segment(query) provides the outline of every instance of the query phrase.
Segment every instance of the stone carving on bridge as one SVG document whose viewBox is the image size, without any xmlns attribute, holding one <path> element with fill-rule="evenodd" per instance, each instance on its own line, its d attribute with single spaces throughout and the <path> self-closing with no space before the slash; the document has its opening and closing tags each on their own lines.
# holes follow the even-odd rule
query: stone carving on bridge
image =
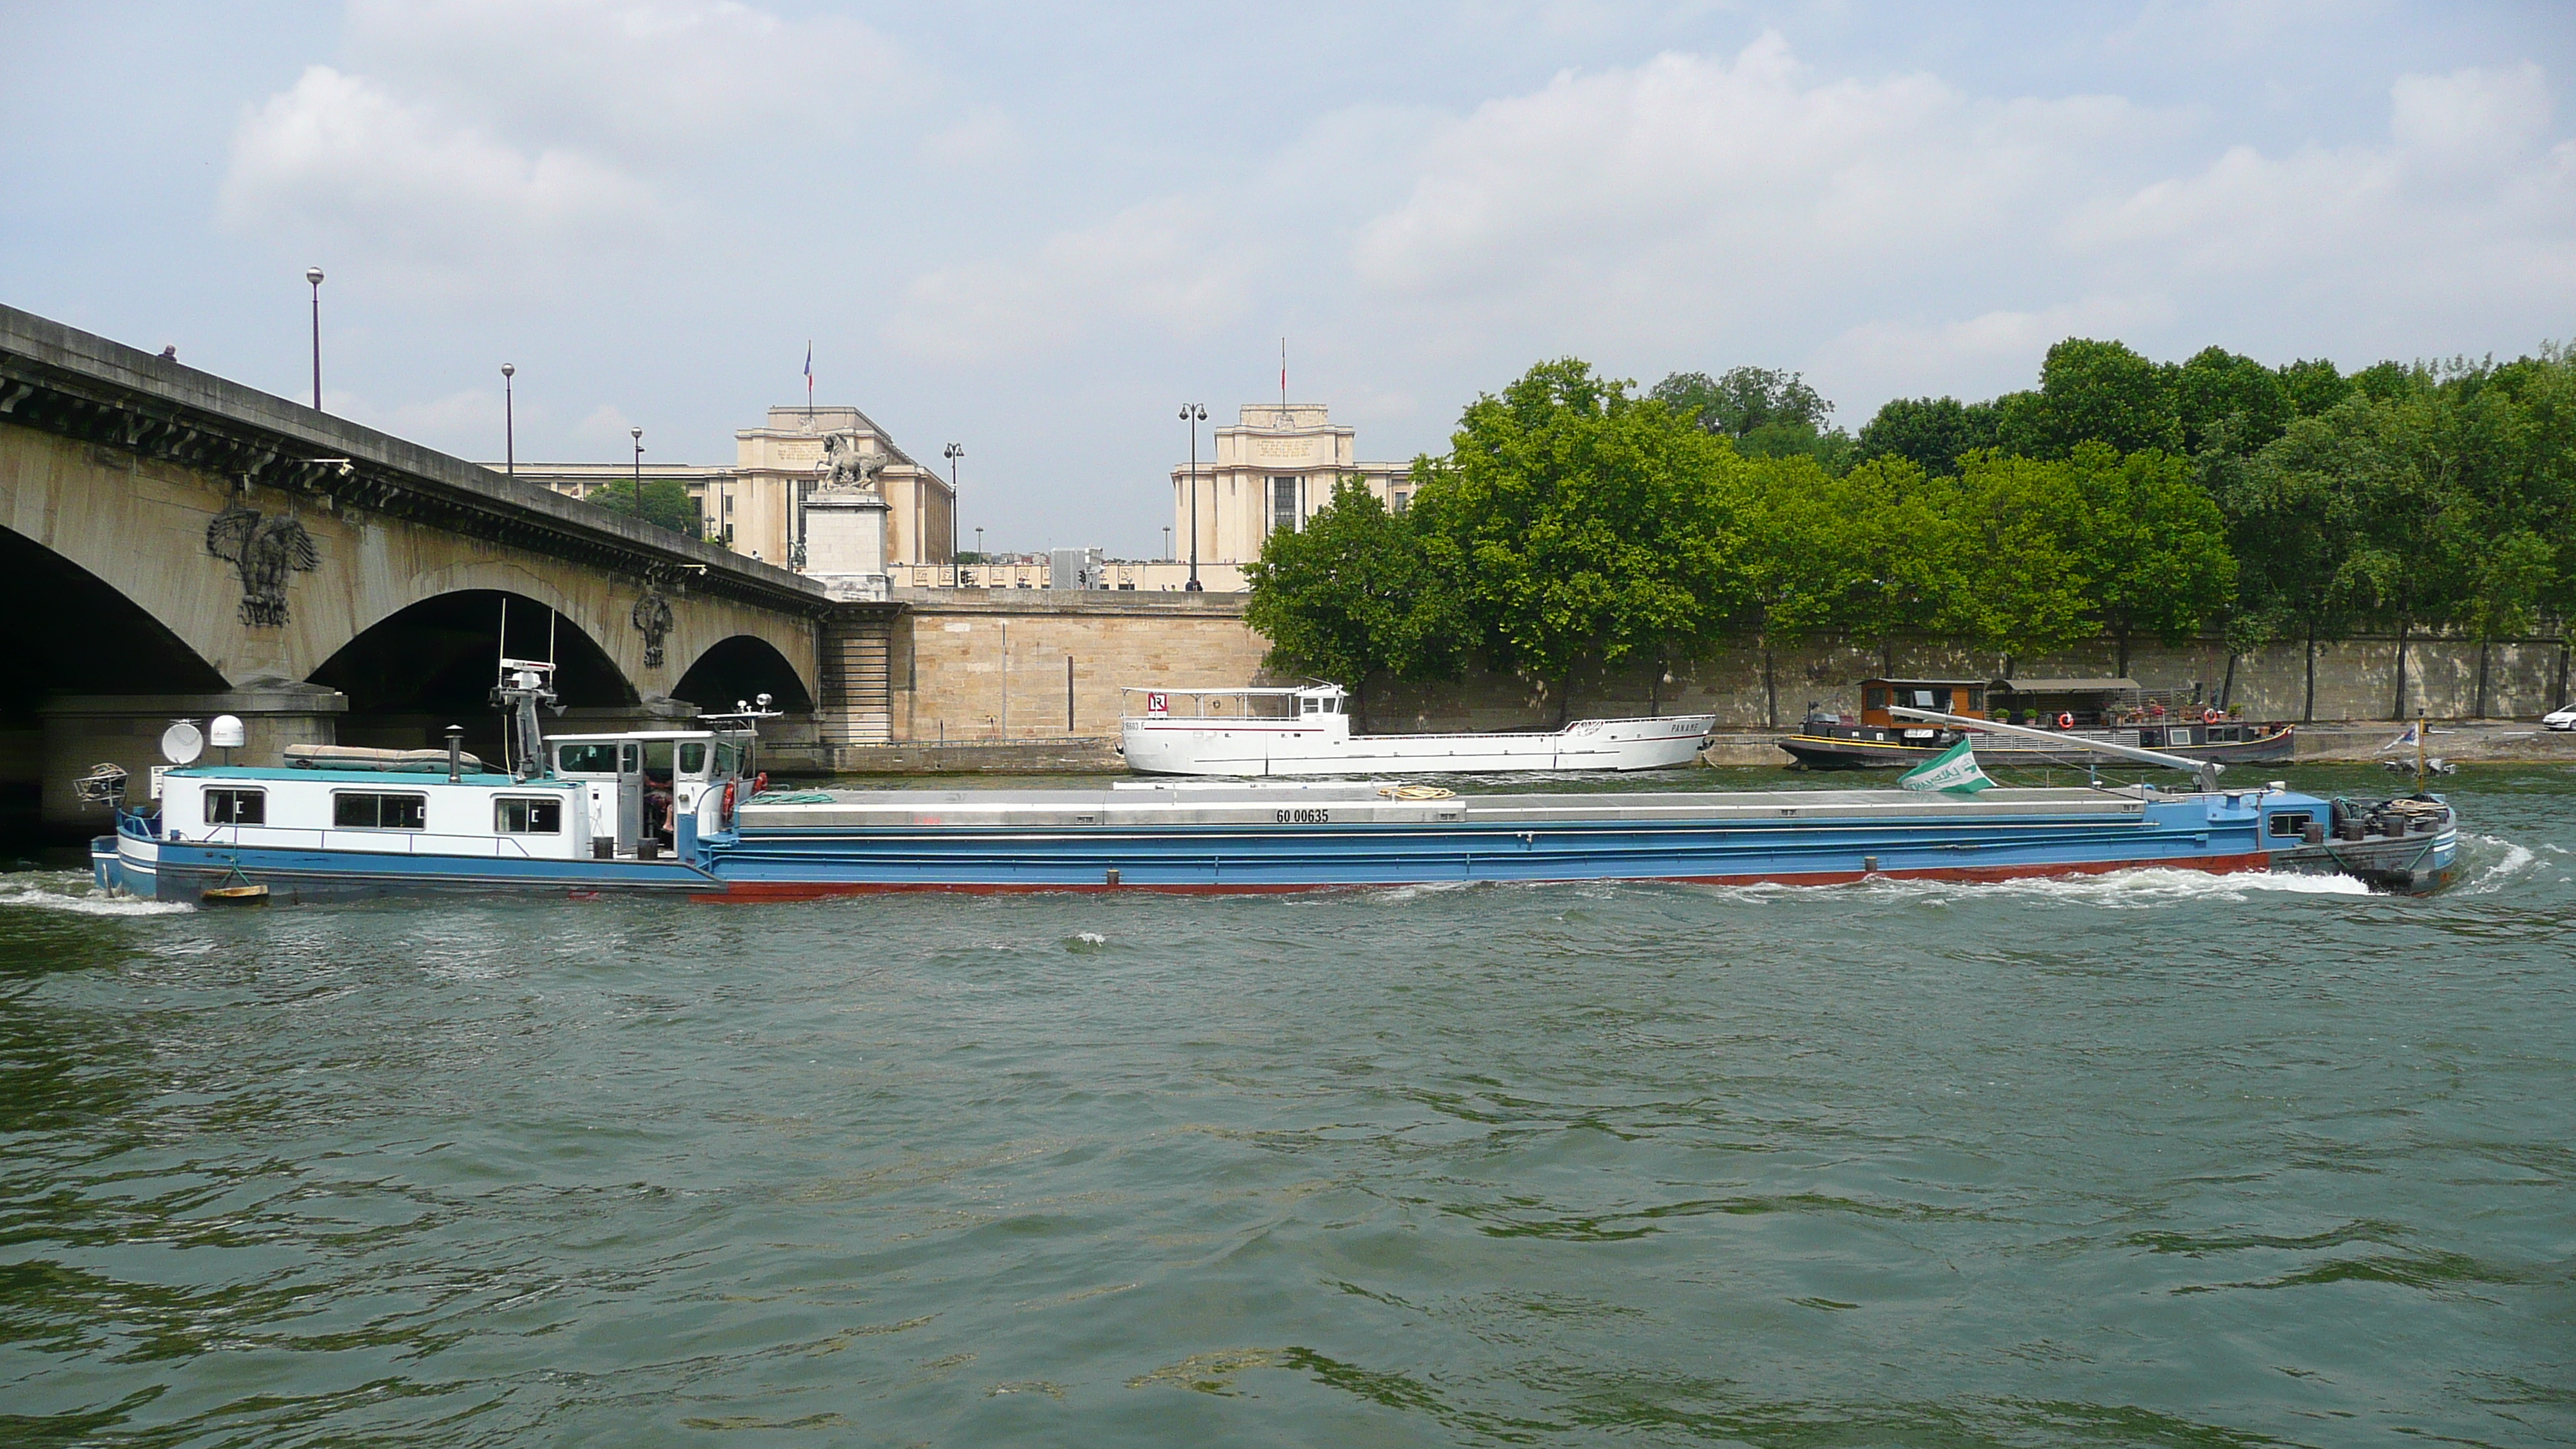
<svg viewBox="0 0 2576 1449">
<path fill-rule="evenodd" d="M 317 546 L 299 521 L 288 515 L 267 515 L 236 502 L 210 521 L 205 536 L 209 554 L 233 562 L 244 588 L 239 617 L 246 626 L 257 628 L 283 627 L 288 621 L 287 585 L 292 573 L 314 571 L 320 562 Z"/>
<path fill-rule="evenodd" d="M 631 613 L 632 624 L 644 637 L 644 667 L 657 669 L 663 667 L 665 659 L 665 640 L 673 624 L 673 611 L 668 601 L 658 588 L 649 588 L 638 599 Z"/>
</svg>

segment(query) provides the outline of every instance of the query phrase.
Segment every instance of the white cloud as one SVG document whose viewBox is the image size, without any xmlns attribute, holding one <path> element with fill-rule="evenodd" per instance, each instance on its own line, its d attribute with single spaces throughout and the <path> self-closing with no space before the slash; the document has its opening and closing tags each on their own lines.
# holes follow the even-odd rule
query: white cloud
<svg viewBox="0 0 2576 1449">
<path fill-rule="evenodd" d="M 834 15 L 792 20 L 732 0 L 356 0 L 349 11 L 348 44 L 355 61 L 412 93 L 450 106 L 459 114 L 489 117 L 506 130 L 627 156 L 637 164 L 665 165 L 678 156 L 720 155 L 747 145 L 785 151 L 853 136 L 866 115 L 914 98 L 920 88 L 893 45 L 863 23 Z"/>
<path fill-rule="evenodd" d="M 859 23 L 830 16 L 796 22 L 721 0 L 363 0 L 351 7 L 345 65 L 309 67 L 295 85 L 253 109 L 237 130 L 219 204 L 222 221 L 236 230 L 318 239 L 419 283 L 512 292 L 571 276 L 595 275 L 603 254 L 654 249 L 690 235 L 707 212 L 733 209 L 742 177 L 820 143 L 850 143 L 868 115 L 916 94 L 893 48 Z"/>
<path fill-rule="evenodd" d="M 611 227 L 634 224 L 649 214 L 653 197 L 643 183 L 579 152 L 560 149 L 526 150 L 397 97 L 366 77 L 314 65 L 288 91 L 273 97 L 247 118 L 236 135 L 220 203 L 225 221 L 244 229 L 320 232 L 418 263 L 489 252 L 499 246 L 598 236 Z"/>
</svg>

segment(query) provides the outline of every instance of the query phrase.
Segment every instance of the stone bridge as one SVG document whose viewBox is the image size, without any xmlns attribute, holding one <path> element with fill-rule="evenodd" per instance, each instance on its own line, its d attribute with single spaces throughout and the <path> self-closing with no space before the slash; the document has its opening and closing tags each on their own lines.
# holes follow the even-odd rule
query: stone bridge
<svg viewBox="0 0 2576 1449">
<path fill-rule="evenodd" d="M 497 749 L 498 725 L 485 700 L 498 654 L 554 659 L 571 721 L 670 721 L 767 691 L 790 716 L 767 731 L 787 760 L 885 736 L 887 606 L 835 604 L 803 577 L 21 311 L 0 306 L 0 599 L 20 648 L 0 703 L 0 813 L 26 825 L 40 783 L 43 822 L 58 832 L 83 824 L 66 782 L 96 760 L 138 771 L 158 760 L 154 741 L 172 718 L 237 713 L 252 727 L 247 760 L 297 740 L 415 746 L 436 743 L 448 723 L 467 727 L 470 745 Z"/>
</svg>

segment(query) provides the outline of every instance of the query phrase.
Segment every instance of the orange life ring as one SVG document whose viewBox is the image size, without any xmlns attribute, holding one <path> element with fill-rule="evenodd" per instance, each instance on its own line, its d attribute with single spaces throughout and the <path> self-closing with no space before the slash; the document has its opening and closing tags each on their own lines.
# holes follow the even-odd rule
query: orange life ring
<svg viewBox="0 0 2576 1449">
<path fill-rule="evenodd" d="M 761 771 L 756 776 L 752 784 L 750 795 L 755 798 L 760 794 L 765 793 L 768 777 L 765 771 Z"/>
<path fill-rule="evenodd" d="M 720 814 L 720 824 L 731 824 L 734 815 L 736 800 L 736 781 L 729 779 L 725 786 Z"/>
<path fill-rule="evenodd" d="M 2075 723 L 2074 718 L 2070 712 L 2061 712 L 2056 718 L 2056 724 L 2059 729 L 2064 730 L 2072 729 Z"/>
<path fill-rule="evenodd" d="M 2214 708 L 2209 708 L 2202 711 L 2202 723 L 2214 723 L 2219 722 L 2225 718 L 2222 712 Z"/>
</svg>

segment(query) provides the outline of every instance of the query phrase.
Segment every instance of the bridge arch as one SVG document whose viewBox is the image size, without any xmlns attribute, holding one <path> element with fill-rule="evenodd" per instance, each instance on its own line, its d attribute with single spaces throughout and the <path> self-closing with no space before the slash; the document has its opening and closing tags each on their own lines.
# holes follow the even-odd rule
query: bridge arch
<svg viewBox="0 0 2576 1449">
<path fill-rule="evenodd" d="M 385 613 L 355 635 L 309 676 L 311 682 L 337 690 L 348 697 L 348 712 L 338 724 L 341 742 L 390 748 L 420 748 L 440 744 L 448 724 L 464 727 L 468 748 L 490 760 L 500 758 L 500 721 L 489 700 L 500 656 L 557 660 L 555 688 L 565 707 L 614 710 L 637 705 L 638 692 L 598 640 L 573 617 L 521 592 L 492 589 L 463 589 L 442 593 Z"/>
<path fill-rule="evenodd" d="M 17 531 L 0 526 L 0 618 L 19 624 L 12 632 L 11 686 L 0 698 L 0 712 L 25 716 L 46 695 L 172 694 L 222 691 L 229 687 L 221 671 L 140 602 L 69 557 Z"/>
<path fill-rule="evenodd" d="M 772 708 L 792 714 L 811 712 L 815 701 L 790 661 L 769 641 L 756 635 L 738 634 L 717 641 L 699 654 L 671 690 L 672 696 L 707 709 L 722 710 L 766 692 L 773 696 Z"/>
</svg>

